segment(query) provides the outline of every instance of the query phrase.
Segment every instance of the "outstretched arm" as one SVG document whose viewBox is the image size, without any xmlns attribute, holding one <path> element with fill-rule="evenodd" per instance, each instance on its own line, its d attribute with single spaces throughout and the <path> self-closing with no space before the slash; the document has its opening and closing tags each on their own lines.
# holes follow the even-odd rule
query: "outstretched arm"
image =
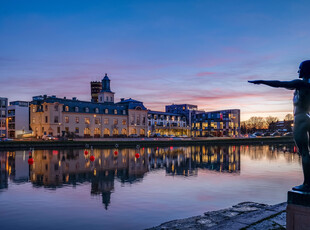
<svg viewBox="0 0 310 230">
<path fill-rule="evenodd" d="M 279 87 L 288 89 L 292 90 L 303 87 L 307 87 L 310 88 L 310 84 L 306 82 L 301 80 L 283 81 L 271 81 L 259 80 L 255 80 L 253 81 L 248 81 L 249 83 L 258 84 L 262 84 L 267 85 L 273 87 Z"/>
</svg>

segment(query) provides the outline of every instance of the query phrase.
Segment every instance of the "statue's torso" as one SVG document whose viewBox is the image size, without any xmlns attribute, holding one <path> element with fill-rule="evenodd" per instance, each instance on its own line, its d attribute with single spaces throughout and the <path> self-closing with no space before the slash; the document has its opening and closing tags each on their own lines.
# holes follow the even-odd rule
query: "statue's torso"
<svg viewBox="0 0 310 230">
<path fill-rule="evenodd" d="M 306 113 L 308 114 L 310 110 L 310 89 L 305 88 L 295 89 L 293 100 L 294 108 L 294 114 L 296 115 L 302 113 Z"/>
</svg>

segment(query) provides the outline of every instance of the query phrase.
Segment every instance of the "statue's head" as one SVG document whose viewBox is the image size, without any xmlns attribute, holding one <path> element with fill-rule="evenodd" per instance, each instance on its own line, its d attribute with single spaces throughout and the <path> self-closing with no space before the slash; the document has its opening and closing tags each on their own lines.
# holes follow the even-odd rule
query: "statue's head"
<svg viewBox="0 0 310 230">
<path fill-rule="evenodd" d="M 298 74 L 299 72 L 299 78 L 310 78 L 310 60 L 306 60 L 306 61 L 301 62 L 301 65 L 300 63 Z"/>
</svg>

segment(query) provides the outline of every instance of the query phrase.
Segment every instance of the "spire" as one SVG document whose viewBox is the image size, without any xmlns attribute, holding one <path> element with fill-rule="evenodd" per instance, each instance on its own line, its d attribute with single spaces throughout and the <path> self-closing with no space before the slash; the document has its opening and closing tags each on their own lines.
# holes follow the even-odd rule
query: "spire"
<svg viewBox="0 0 310 230">
<path fill-rule="evenodd" d="M 111 92 L 110 85 L 110 80 L 106 72 L 105 75 L 105 76 L 102 80 L 102 88 L 101 92 Z"/>
</svg>

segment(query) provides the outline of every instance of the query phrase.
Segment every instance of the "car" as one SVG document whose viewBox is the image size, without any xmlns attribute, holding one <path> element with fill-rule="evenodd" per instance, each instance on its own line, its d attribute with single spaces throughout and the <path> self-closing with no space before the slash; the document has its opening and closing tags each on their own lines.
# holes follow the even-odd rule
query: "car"
<svg viewBox="0 0 310 230">
<path fill-rule="evenodd" d="M 206 132 L 205 137 L 214 137 L 214 135 L 207 133 Z"/>
<path fill-rule="evenodd" d="M 283 136 L 293 136 L 293 132 L 286 132 L 288 133 L 284 133 Z"/>
<path fill-rule="evenodd" d="M 264 137 L 271 136 L 271 133 L 269 132 L 267 132 L 263 134 Z"/>
<path fill-rule="evenodd" d="M 263 134 L 259 132 L 256 132 L 250 135 L 253 137 L 262 137 L 263 135 Z"/>
<path fill-rule="evenodd" d="M 44 140 L 56 140 L 57 138 L 51 135 L 45 135 L 41 138 Z"/>
<path fill-rule="evenodd" d="M 7 141 L 13 141 L 13 139 L 7 138 L 2 138 L 2 141 L 6 142 Z"/>
<path fill-rule="evenodd" d="M 185 135 L 182 135 L 178 137 L 184 138 L 187 138 L 189 136 Z"/>
<path fill-rule="evenodd" d="M 164 134 L 165 135 L 163 135 L 160 137 L 166 138 L 170 137 L 169 136 Z"/>
<path fill-rule="evenodd" d="M 137 138 L 140 137 L 136 134 L 130 134 L 129 137 L 133 138 Z"/>
<path fill-rule="evenodd" d="M 176 135 L 170 135 L 167 137 L 172 138 L 176 137 L 174 136 Z"/>
<path fill-rule="evenodd" d="M 275 132 L 270 135 L 274 137 L 278 136 L 282 136 L 280 132 Z"/>
</svg>

